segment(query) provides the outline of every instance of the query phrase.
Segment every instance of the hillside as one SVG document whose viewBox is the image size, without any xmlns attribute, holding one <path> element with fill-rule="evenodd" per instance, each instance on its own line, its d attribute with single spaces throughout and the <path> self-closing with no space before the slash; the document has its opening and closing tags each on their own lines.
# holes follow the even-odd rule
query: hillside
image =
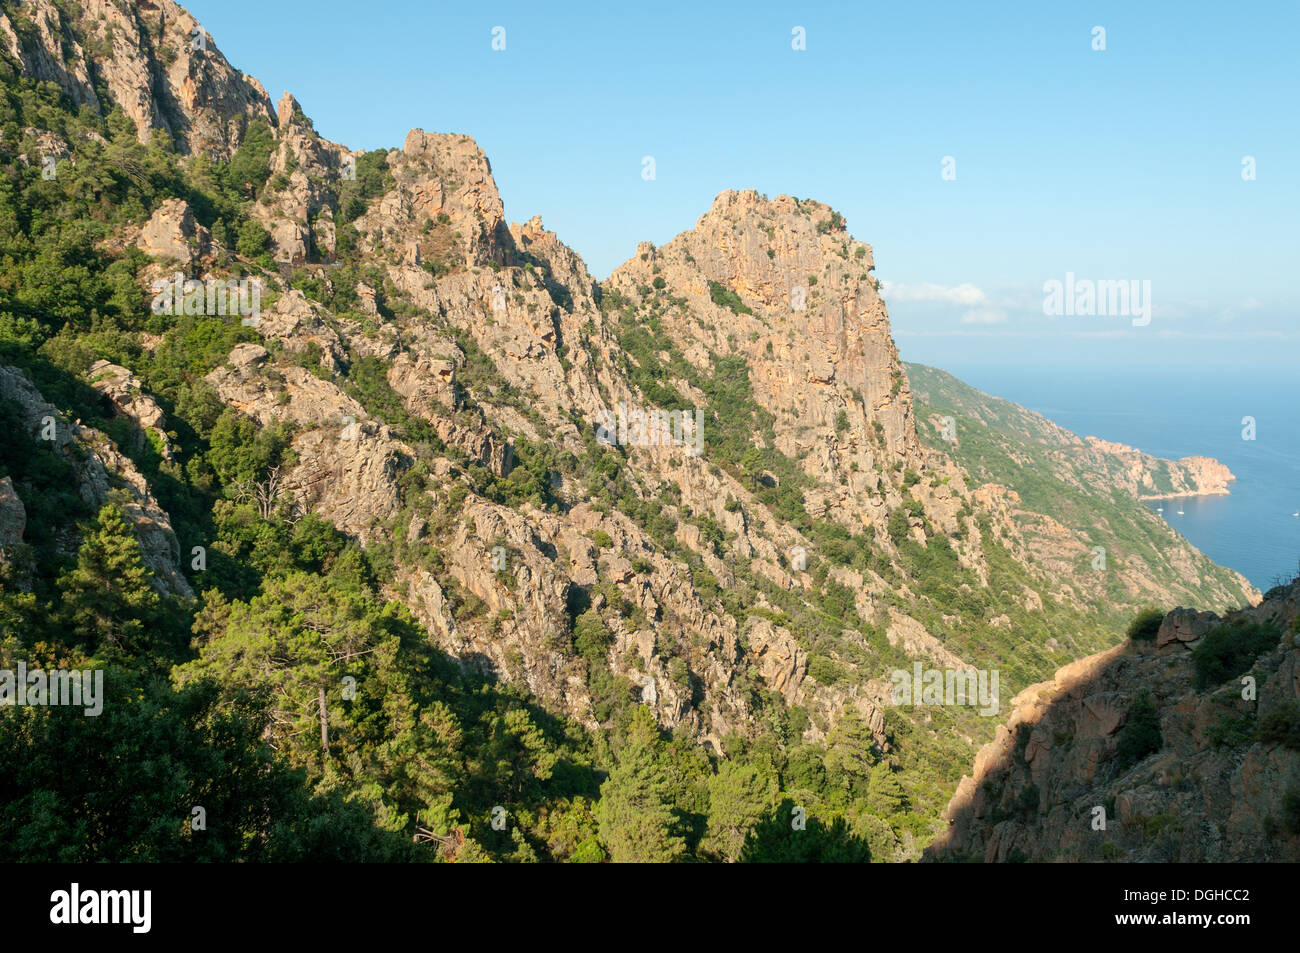
<svg viewBox="0 0 1300 953">
<path fill-rule="evenodd" d="M 1225 494 L 1234 477 L 1222 464 L 1202 456 L 1166 461 L 1116 443 L 1075 435 L 1038 414 L 971 388 L 944 371 L 909 363 L 907 373 L 915 394 L 921 437 L 931 447 L 945 450 L 977 480 L 1016 491 L 1006 502 L 1013 519 L 1021 525 L 1032 561 L 1051 566 L 1060 578 L 1075 577 L 1071 587 L 1127 605 L 1146 597 L 1154 603 L 1192 605 L 1221 610 L 1240 607 L 1244 591 L 1253 602 L 1260 597 L 1240 575 L 1217 565 L 1189 545 L 1163 519 L 1135 501 L 1157 497 Z M 1105 548 L 1104 570 L 1095 569 L 1096 546 Z M 952 421 L 951 439 L 945 439 L 945 418 Z"/>
<path fill-rule="evenodd" d="M 1098 861 L 1191 862 L 1296 861 L 1300 853 L 1300 584 L 1270 590 L 1261 605 L 1222 616 L 1187 609 L 1149 616 L 1126 643 L 1060 669 L 1051 680 L 1027 688 L 1012 700 L 1009 719 L 975 761 L 973 776 L 964 777 L 946 812 L 953 825 L 927 852 L 928 859 L 946 860 L 1094 862 Z"/>
<path fill-rule="evenodd" d="M 1213 565 L 1137 502 L 1167 486 L 1218 493 L 1229 478 L 1212 466 L 1164 462 L 1077 437 L 939 373 L 900 364 L 870 249 L 822 202 L 724 191 L 692 227 L 661 247 L 644 244 L 603 282 L 538 219 L 508 224 L 488 159 L 469 136 L 411 130 L 400 148 L 362 152 L 323 139 L 290 93 L 273 106 L 176 4 L 33 0 L 0 16 L 0 165 L 0 412 L 11 438 L 0 453 L 0 666 L 106 668 L 111 703 L 99 719 L 48 707 L 5 710 L 0 757 L 21 768 L 0 779 L 4 841 L 30 858 L 592 860 L 912 859 L 945 825 L 940 812 L 1001 717 L 969 706 L 895 706 L 893 672 L 926 669 L 998 671 L 1003 699 L 1120 640 L 1126 621 L 1147 604 L 1237 606 L 1259 599 L 1242 577 Z M 79 773 L 52 769 L 68 746 L 91 752 Z M 954 417 L 956 441 L 936 436 L 934 415 Z M 187 822 L 197 803 L 210 819 L 202 837 Z"/>
</svg>

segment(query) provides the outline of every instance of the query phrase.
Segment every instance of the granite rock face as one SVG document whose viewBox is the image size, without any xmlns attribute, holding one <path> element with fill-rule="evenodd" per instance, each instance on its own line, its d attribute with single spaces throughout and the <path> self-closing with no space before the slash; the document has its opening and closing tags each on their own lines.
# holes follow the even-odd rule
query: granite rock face
<svg viewBox="0 0 1300 953">
<path fill-rule="evenodd" d="M 755 397 L 778 417 L 778 446 L 784 453 L 801 458 L 812 475 L 847 472 L 851 462 L 917 462 L 922 457 L 911 412 L 910 396 L 889 328 L 888 315 L 873 278 L 874 262 L 870 246 L 851 238 L 838 214 L 824 204 L 783 195 L 770 200 L 748 190 L 722 192 L 693 228 L 658 249 L 643 243 L 636 256 L 614 271 L 608 285 L 636 301 L 658 276 L 672 293 L 687 298 L 690 313 L 703 315 L 718 326 L 711 340 L 700 336 L 699 344 L 721 350 L 732 336 L 759 373 L 754 374 Z M 882 454 L 872 454 L 862 438 L 876 421 L 883 426 Z M 719 288 L 734 293 L 750 313 L 713 302 Z M 689 342 L 700 330 L 673 324 L 671 331 Z M 835 424 L 840 411 L 848 416 L 847 438 L 839 439 Z"/>
<path fill-rule="evenodd" d="M 275 127 L 276 116 L 267 93 L 257 81 L 232 68 L 198 20 L 173 0 L 140 0 L 131 4 L 106 0 L 86 0 L 76 5 L 77 15 L 70 19 L 53 0 L 30 0 L 0 15 L 0 41 L 31 76 L 56 83 L 77 103 L 103 115 L 116 103 L 134 123 L 141 142 L 147 143 L 155 129 L 170 135 L 183 152 L 228 157 L 237 149 L 248 122 L 258 118 Z M 103 102 L 95 90 L 96 78 L 106 87 L 111 102 Z"/>
<path fill-rule="evenodd" d="M 166 419 L 164 413 L 154 398 L 143 391 L 140 381 L 127 369 L 103 359 L 92 364 L 89 374 L 91 386 L 110 400 L 117 415 L 129 418 L 136 426 L 137 438 L 134 449 L 142 449 L 146 439 L 152 441 L 165 460 L 175 460 L 166 430 Z"/>
<path fill-rule="evenodd" d="M 1209 457 L 1192 456 L 1173 461 L 1164 461 L 1122 444 L 1089 437 L 1084 440 L 1088 452 L 1097 457 L 1121 462 L 1121 468 L 1113 476 L 1115 482 L 1142 499 L 1156 499 L 1203 495 L 1223 495 L 1229 493 L 1229 486 L 1236 478 L 1227 466 Z"/>
<path fill-rule="evenodd" d="M 197 224 L 187 203 L 179 199 L 168 199 L 163 202 L 144 227 L 136 243 L 137 247 L 147 255 L 166 260 L 173 260 L 187 266 L 210 251 L 211 238 L 207 230 Z"/>
<path fill-rule="evenodd" d="M 144 562 L 154 573 L 156 586 L 162 591 L 186 598 L 193 597 L 193 591 L 180 569 L 181 547 L 172 528 L 170 517 L 159 504 L 147 482 L 131 460 L 102 432 L 65 418 L 57 408 L 47 402 L 23 373 L 16 368 L 0 365 L 0 398 L 15 404 L 22 425 L 32 439 L 48 441 L 53 452 L 60 454 L 70 465 L 76 475 L 77 489 L 82 498 L 96 507 L 104 505 L 114 489 L 125 490 L 130 500 L 122 507 L 140 542 Z"/>
</svg>

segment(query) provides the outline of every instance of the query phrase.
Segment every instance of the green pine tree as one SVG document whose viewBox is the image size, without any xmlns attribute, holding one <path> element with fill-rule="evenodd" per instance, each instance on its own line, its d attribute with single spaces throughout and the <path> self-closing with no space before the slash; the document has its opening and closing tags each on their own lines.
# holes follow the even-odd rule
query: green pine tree
<svg viewBox="0 0 1300 953">
<path fill-rule="evenodd" d="M 728 760 L 719 766 L 718 773 L 709 779 L 708 786 L 710 800 L 705 848 L 727 861 L 735 861 L 740 855 L 748 834 L 759 822 L 770 807 L 776 792 L 775 780 L 760 766 L 739 764 Z"/>
<path fill-rule="evenodd" d="M 837 722 L 828 735 L 825 763 L 828 779 L 831 785 L 852 794 L 864 790 L 873 765 L 877 760 L 874 748 L 874 740 L 869 727 L 858 712 L 850 706 L 846 706 Z"/>
<path fill-rule="evenodd" d="M 600 838 L 615 863 L 670 862 L 680 857 L 686 850 L 685 840 L 677 833 L 677 819 L 673 812 L 673 793 L 662 760 L 661 745 L 649 710 L 639 707 L 634 709 L 628 738 L 618 754 L 617 763 L 600 789 L 600 800 L 594 811 L 599 827 Z"/>
<path fill-rule="evenodd" d="M 843 816 L 834 815 L 827 821 L 809 813 L 787 797 L 782 803 L 766 813 L 747 838 L 740 859 L 748 863 L 866 863 L 872 858 L 867 842 L 854 835 Z"/>
<path fill-rule="evenodd" d="M 93 652 L 109 646 L 120 652 L 136 654 L 144 650 L 150 623 L 156 620 L 160 606 L 160 596 L 153 586 L 153 573 L 143 562 L 139 543 L 119 506 L 110 502 L 102 507 L 91 530 L 86 533 L 78 552 L 76 566 L 60 577 L 59 586 L 62 598 L 59 612 L 70 635 Z"/>
<path fill-rule="evenodd" d="M 901 786 L 888 765 L 882 762 L 872 769 L 869 777 L 867 793 L 867 806 L 869 811 L 883 819 L 905 810 L 906 805 L 906 796 Z"/>
</svg>

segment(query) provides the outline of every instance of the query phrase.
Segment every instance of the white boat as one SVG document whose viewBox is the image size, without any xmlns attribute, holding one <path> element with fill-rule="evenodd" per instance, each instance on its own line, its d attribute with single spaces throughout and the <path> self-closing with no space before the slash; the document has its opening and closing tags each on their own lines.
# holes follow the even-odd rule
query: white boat
<svg viewBox="0 0 1300 953">
<path fill-rule="evenodd" d="M 1177 509 L 1177 515 L 1185 515 L 1184 511 L 1181 507 L 1178 511 Z"/>
</svg>

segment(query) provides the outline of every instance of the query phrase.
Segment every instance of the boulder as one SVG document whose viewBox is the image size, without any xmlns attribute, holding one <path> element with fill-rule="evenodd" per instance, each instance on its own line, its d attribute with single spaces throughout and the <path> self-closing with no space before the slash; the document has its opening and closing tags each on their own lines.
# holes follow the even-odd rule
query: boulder
<svg viewBox="0 0 1300 953">
<path fill-rule="evenodd" d="M 137 247 L 150 256 L 172 260 L 188 265 L 210 251 L 211 241 L 208 231 L 196 222 L 188 204 L 180 199 L 167 199 L 157 209 L 143 228 L 136 242 Z"/>
</svg>

